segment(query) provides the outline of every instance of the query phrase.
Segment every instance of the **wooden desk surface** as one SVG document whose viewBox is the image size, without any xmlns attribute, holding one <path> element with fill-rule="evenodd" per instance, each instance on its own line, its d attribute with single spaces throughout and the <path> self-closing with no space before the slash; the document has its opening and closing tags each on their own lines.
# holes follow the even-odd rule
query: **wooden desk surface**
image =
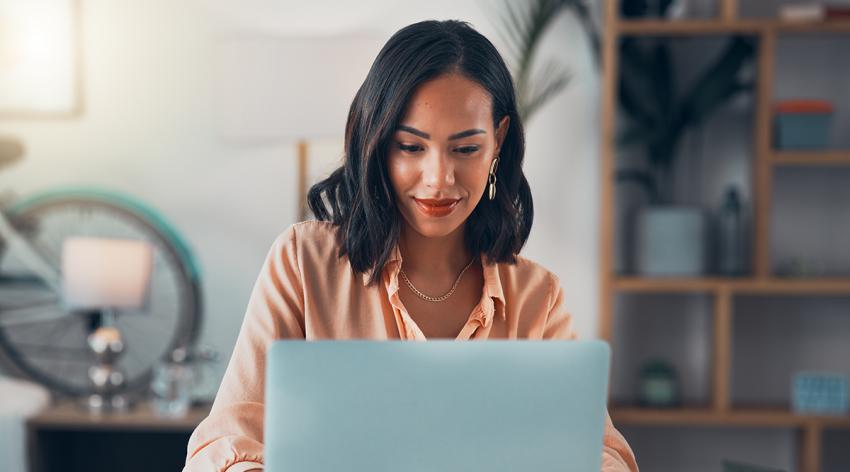
<svg viewBox="0 0 850 472">
<path fill-rule="evenodd" d="M 98 415 L 93 415 L 82 406 L 69 400 L 65 400 L 52 405 L 38 414 L 28 419 L 27 424 L 28 429 L 49 430 L 77 430 L 175 432 L 191 432 L 208 415 L 211 405 L 209 404 L 195 406 L 190 409 L 186 417 L 177 419 L 160 418 L 152 411 L 152 405 L 148 402 L 139 403 L 126 413 L 106 413 Z"/>
</svg>

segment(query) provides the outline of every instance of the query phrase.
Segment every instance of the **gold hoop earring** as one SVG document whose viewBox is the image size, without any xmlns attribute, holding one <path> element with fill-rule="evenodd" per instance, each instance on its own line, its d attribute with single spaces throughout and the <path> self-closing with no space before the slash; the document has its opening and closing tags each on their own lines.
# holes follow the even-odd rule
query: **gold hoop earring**
<svg viewBox="0 0 850 472">
<path fill-rule="evenodd" d="M 499 159 L 498 155 L 492 162 L 490 167 L 488 179 L 489 182 L 488 187 L 488 194 L 489 200 L 494 200 L 496 192 L 496 183 L 497 179 L 495 174 Z"/>
</svg>

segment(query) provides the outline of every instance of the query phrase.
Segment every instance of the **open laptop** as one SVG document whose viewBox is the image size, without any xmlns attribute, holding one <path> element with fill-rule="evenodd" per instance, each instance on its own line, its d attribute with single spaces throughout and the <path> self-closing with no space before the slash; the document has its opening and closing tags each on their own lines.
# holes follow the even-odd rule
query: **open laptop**
<svg viewBox="0 0 850 472">
<path fill-rule="evenodd" d="M 602 341 L 354 341 L 282 341 L 273 342 L 268 353 L 265 406 L 265 470 L 271 472 L 320 472 L 343 471 L 364 472 L 535 471 L 583 472 L 600 471 L 610 350 Z"/>
</svg>

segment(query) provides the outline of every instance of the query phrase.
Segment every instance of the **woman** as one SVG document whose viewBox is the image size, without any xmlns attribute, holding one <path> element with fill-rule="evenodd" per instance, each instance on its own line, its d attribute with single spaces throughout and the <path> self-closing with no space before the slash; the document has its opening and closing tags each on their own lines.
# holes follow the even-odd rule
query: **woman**
<svg viewBox="0 0 850 472">
<path fill-rule="evenodd" d="M 557 277 L 542 267 L 518 255 L 529 234 L 533 218 L 532 195 L 521 168 L 524 152 L 524 137 L 510 74 L 493 44 L 465 23 L 457 21 L 424 21 L 401 29 L 382 48 L 352 103 L 347 121 L 344 165 L 309 191 L 309 206 L 319 220 L 294 224 L 275 240 L 257 280 L 231 360 L 209 416 L 197 427 L 189 442 L 186 471 L 244 471 L 262 467 L 264 362 L 267 345 L 278 338 L 325 339 L 347 338 L 424 340 L 433 338 L 478 339 L 505 338 L 574 339 L 571 316 L 563 309 L 563 294 Z M 637 471 L 633 454 L 624 439 L 606 418 L 603 471 Z"/>
</svg>

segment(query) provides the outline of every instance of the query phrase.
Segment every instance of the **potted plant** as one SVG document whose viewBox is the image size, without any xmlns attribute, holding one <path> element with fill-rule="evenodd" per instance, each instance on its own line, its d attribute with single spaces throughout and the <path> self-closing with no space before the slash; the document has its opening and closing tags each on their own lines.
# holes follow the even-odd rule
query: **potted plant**
<svg viewBox="0 0 850 472">
<path fill-rule="evenodd" d="M 669 38 L 646 38 L 624 37 L 620 43 L 619 103 L 628 123 L 618 138 L 619 149 L 636 148 L 643 161 L 618 170 L 615 177 L 619 183 L 636 183 L 646 194 L 649 205 L 640 209 L 635 217 L 636 261 L 638 274 L 653 276 L 695 276 L 705 273 L 707 215 L 700 207 L 676 205 L 673 176 L 682 138 L 689 129 L 702 123 L 722 105 L 740 93 L 752 90 L 753 81 L 740 78 L 742 68 L 751 61 L 755 50 L 754 38 L 737 36 L 729 39 L 723 50 L 686 91 L 677 74 Z M 664 18 L 672 2 L 657 2 L 649 7 L 645 0 L 624 0 L 621 4 L 621 14 L 626 17 L 647 14 Z"/>
</svg>

